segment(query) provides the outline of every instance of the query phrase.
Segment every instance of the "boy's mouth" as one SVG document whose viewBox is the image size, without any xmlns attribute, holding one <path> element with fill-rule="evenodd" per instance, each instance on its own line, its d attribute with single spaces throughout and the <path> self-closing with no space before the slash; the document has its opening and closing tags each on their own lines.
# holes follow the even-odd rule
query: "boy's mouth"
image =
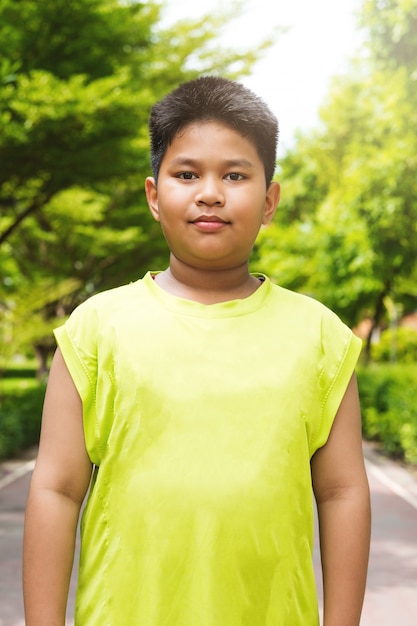
<svg viewBox="0 0 417 626">
<path fill-rule="evenodd" d="M 198 229 L 207 232 L 215 232 L 230 223 L 215 215 L 202 215 L 191 221 Z"/>
</svg>

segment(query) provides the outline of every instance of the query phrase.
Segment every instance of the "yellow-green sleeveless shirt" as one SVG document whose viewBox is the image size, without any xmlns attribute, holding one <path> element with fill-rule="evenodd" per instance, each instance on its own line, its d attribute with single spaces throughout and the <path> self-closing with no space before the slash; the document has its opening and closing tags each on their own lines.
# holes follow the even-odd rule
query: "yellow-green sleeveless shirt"
<svg viewBox="0 0 417 626">
<path fill-rule="evenodd" d="M 249 298 L 209 305 L 174 297 L 162 290 L 148 273 L 141 281 L 99 294 L 77 308 L 65 325 L 56 331 L 57 340 L 83 402 L 85 439 L 88 453 L 97 470 L 82 521 L 82 542 L 75 624 L 81 626 L 314 626 L 319 622 L 312 560 L 313 522 L 310 458 L 325 443 L 360 352 L 360 342 L 334 314 L 315 300 L 278 287 L 266 279 Z"/>
</svg>

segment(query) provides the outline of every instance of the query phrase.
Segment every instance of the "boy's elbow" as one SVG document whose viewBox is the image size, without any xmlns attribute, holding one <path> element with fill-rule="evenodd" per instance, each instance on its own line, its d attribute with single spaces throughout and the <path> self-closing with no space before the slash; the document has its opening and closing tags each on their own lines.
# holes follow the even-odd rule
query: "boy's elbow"
<svg viewBox="0 0 417 626">
<path fill-rule="evenodd" d="M 318 505 L 330 502 L 356 501 L 363 503 L 370 502 L 370 488 L 365 470 L 361 475 L 357 476 L 355 480 L 340 484 L 329 482 L 329 484 L 325 484 L 321 483 L 319 487 L 313 484 L 313 490 L 316 502 Z"/>
<path fill-rule="evenodd" d="M 48 500 L 52 502 L 72 503 L 76 508 L 80 508 L 88 490 L 91 476 L 91 472 L 85 472 L 76 477 L 62 476 L 55 475 L 39 470 L 35 467 L 31 482 L 29 495 L 36 499 L 43 500 Z"/>
</svg>

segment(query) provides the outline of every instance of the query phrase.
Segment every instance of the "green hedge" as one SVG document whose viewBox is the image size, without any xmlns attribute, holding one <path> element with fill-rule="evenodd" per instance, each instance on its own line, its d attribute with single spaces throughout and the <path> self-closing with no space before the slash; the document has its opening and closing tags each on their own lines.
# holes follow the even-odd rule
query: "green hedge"
<svg viewBox="0 0 417 626">
<path fill-rule="evenodd" d="M 413 329 L 406 327 L 401 327 L 394 329 L 388 329 L 382 332 L 380 339 L 372 348 L 372 359 L 377 362 L 396 362 L 404 364 L 415 364 L 417 361 L 417 332 Z"/>
<path fill-rule="evenodd" d="M 0 396 L 0 459 L 9 458 L 37 443 L 39 439 L 42 407 L 45 391 L 45 384 L 34 383 L 27 385 L 7 385 L 7 390 L 3 390 Z"/>
<path fill-rule="evenodd" d="M 363 421 L 363 432 L 365 438 L 381 442 L 384 450 L 393 456 L 404 459 L 408 462 L 417 464 L 417 364 L 374 364 L 367 367 L 361 367 L 358 371 L 358 380 L 361 402 Z"/>
</svg>

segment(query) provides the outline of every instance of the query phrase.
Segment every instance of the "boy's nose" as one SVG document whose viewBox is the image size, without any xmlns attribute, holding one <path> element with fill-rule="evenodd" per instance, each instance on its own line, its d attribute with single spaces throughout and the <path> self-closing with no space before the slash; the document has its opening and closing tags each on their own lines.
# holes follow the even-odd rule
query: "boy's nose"
<svg viewBox="0 0 417 626">
<path fill-rule="evenodd" d="M 211 206 L 216 205 L 220 206 L 224 204 L 224 196 L 221 181 L 215 179 L 210 177 L 211 178 L 201 179 L 197 192 L 195 200 L 198 205 L 202 205 L 203 204 Z"/>
</svg>

